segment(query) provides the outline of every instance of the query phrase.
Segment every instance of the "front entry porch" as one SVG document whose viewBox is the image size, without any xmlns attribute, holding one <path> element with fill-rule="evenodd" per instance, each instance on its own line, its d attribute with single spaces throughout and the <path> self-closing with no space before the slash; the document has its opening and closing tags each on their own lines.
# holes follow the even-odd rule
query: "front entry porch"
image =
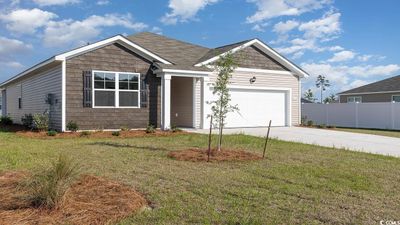
<svg viewBox="0 0 400 225">
<path fill-rule="evenodd" d="M 178 73 L 164 73 L 160 74 L 161 80 L 161 127 L 164 131 L 170 129 L 172 126 L 188 128 L 202 128 L 203 115 L 205 115 L 204 108 L 204 87 L 207 86 L 208 81 L 208 77 L 206 73 L 200 74 L 188 74 Z"/>
</svg>

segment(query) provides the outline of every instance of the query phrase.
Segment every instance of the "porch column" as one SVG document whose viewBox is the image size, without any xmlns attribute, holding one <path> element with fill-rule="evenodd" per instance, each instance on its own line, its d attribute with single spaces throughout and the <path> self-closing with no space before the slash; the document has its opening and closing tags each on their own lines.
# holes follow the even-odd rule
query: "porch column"
<svg viewBox="0 0 400 225">
<path fill-rule="evenodd" d="M 161 82 L 162 94 L 161 92 L 162 98 L 162 103 L 161 128 L 162 130 L 166 130 L 170 129 L 171 100 L 171 75 L 163 74 L 161 78 Z"/>
<path fill-rule="evenodd" d="M 201 111 L 202 109 L 201 118 L 201 128 L 204 129 L 208 129 L 209 127 L 210 118 L 208 118 L 211 112 L 211 107 L 209 103 L 211 100 L 212 102 L 212 93 L 210 89 L 210 82 L 209 77 L 204 77 L 202 78 L 201 79 L 201 97 L 202 95 L 201 102 Z"/>
</svg>

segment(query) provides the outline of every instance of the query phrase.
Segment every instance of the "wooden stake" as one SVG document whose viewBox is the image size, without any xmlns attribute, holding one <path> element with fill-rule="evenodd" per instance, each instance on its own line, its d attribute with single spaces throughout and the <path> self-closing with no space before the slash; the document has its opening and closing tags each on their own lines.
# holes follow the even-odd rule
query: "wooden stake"
<svg viewBox="0 0 400 225">
<path fill-rule="evenodd" d="M 264 148 L 263 154 L 263 158 L 265 158 L 265 155 L 268 142 L 269 138 L 270 131 L 272 120 L 270 120 L 269 123 L 268 130 L 265 143 Z"/>
<path fill-rule="evenodd" d="M 207 162 L 209 162 L 210 161 L 211 147 L 212 127 L 213 118 L 211 115 L 210 122 L 209 136 L 208 145 L 208 157 Z"/>
</svg>

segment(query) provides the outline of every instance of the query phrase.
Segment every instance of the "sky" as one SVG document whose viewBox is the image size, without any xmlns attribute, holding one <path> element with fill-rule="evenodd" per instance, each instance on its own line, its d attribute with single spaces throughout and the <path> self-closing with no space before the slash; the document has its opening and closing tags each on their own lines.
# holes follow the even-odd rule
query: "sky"
<svg viewBox="0 0 400 225">
<path fill-rule="evenodd" d="M 399 42 L 400 32 L 397 28 L 400 21 L 400 1 L 395 0 L 280 0 L 99 0 L 0 0 L 0 82 L 5 80 L 58 53 L 119 34 L 127 35 L 143 31 L 148 31 L 208 47 L 215 47 L 253 38 L 259 38 L 298 65 L 310 74 L 309 78 L 302 81 L 303 92 L 310 87 L 318 97 L 315 81 L 318 75 L 323 75 L 332 83 L 326 94 L 333 94 L 392 76 L 400 74 L 400 46 Z"/>
</svg>

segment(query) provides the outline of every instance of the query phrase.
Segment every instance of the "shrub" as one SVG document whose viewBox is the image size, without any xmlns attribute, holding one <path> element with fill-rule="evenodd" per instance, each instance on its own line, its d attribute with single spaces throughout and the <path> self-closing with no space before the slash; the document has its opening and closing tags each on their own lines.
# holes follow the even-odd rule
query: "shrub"
<svg viewBox="0 0 400 225">
<path fill-rule="evenodd" d="M 120 136 L 120 132 L 119 131 L 115 131 L 111 133 L 113 134 L 111 135 L 116 136 Z"/>
<path fill-rule="evenodd" d="M 78 131 L 79 127 L 77 123 L 73 121 L 69 121 L 67 125 L 67 129 L 73 132 L 74 132 Z"/>
<path fill-rule="evenodd" d="M 183 131 L 175 125 L 174 124 L 171 128 L 171 131 L 175 133 L 176 132 L 178 132 Z"/>
<path fill-rule="evenodd" d="M 33 175 L 31 179 L 27 181 L 25 185 L 27 192 L 26 199 L 30 202 L 32 206 L 37 207 L 42 207 L 51 209 L 58 205 L 62 199 L 66 191 L 78 173 L 78 165 L 70 158 L 64 155 L 60 155 L 57 161 L 53 163 L 50 168 L 45 168 Z"/>
<path fill-rule="evenodd" d="M 91 132 L 89 131 L 82 131 L 80 134 L 81 137 L 90 136 L 91 134 Z"/>
<path fill-rule="evenodd" d="M 307 118 L 307 116 L 302 116 L 301 119 L 301 124 L 302 126 L 306 126 Z"/>
<path fill-rule="evenodd" d="M 3 125 L 12 125 L 13 123 L 13 119 L 12 121 L 11 117 L 7 116 L 1 116 L 0 119 L 0 124 Z"/>
<path fill-rule="evenodd" d="M 57 134 L 57 132 L 53 130 L 51 130 L 47 132 L 47 135 L 50 136 L 56 136 Z"/>
<path fill-rule="evenodd" d="M 327 127 L 326 124 L 321 124 L 317 127 L 324 129 Z"/>
<path fill-rule="evenodd" d="M 44 113 L 42 114 L 38 113 L 40 114 L 34 114 L 33 117 L 33 128 L 39 131 L 47 131 L 49 127 L 49 118 L 48 113 Z"/>
<path fill-rule="evenodd" d="M 311 127 L 312 125 L 313 127 L 314 123 L 312 120 L 308 120 L 310 121 L 307 121 L 307 126 Z"/>
<path fill-rule="evenodd" d="M 334 125 L 328 125 L 327 128 L 331 129 L 335 129 L 337 127 Z"/>
<path fill-rule="evenodd" d="M 23 126 L 29 129 L 32 129 L 33 127 L 33 115 L 31 114 L 25 114 L 21 119 Z"/>
<path fill-rule="evenodd" d="M 146 129 L 146 133 L 155 133 L 156 131 L 155 127 L 153 125 L 149 124 Z"/>
<path fill-rule="evenodd" d="M 125 126 L 124 126 L 120 128 L 122 132 L 123 131 L 129 131 L 130 130 L 129 127 Z"/>
</svg>

